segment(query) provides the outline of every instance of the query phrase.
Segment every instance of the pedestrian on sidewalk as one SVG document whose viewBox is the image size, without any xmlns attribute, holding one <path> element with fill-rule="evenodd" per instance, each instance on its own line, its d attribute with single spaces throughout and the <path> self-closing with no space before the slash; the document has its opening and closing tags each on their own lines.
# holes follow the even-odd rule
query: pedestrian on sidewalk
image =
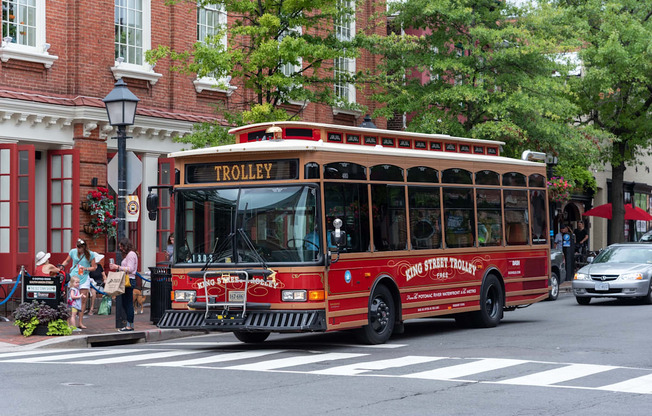
<svg viewBox="0 0 652 416">
<path fill-rule="evenodd" d="M 120 265 L 113 263 L 110 264 L 111 271 L 123 271 L 127 273 L 130 283 L 128 287 L 125 284 L 125 292 L 121 295 L 121 304 L 127 318 L 127 325 L 119 330 L 122 332 L 134 331 L 134 317 L 133 292 L 136 282 L 136 278 L 135 273 L 137 272 L 138 264 L 138 256 L 134 249 L 133 245 L 129 238 L 124 237 L 118 244 L 118 247 L 122 254 L 122 261 Z"/>
<path fill-rule="evenodd" d="M 103 254 L 93 252 L 96 265 L 96 269 L 90 272 L 89 275 L 91 284 L 90 291 L 90 300 L 89 315 L 94 315 L 95 311 L 95 301 L 98 294 L 97 290 L 95 288 L 100 288 L 104 283 L 106 276 L 102 265 L 104 258 Z M 100 300 L 103 295 L 99 294 Z"/>
<path fill-rule="evenodd" d="M 46 253 L 40 250 L 36 255 L 36 259 L 34 274 L 36 276 L 55 276 L 59 273 L 59 269 L 54 265 L 49 263 L 50 253 Z"/>
<path fill-rule="evenodd" d="M 82 239 L 77 240 L 76 248 L 71 250 L 62 264 L 61 271 L 64 271 L 68 263 L 72 262 L 73 264 L 70 270 L 71 276 L 78 276 L 81 284 L 79 285 L 82 296 L 81 301 L 82 308 L 79 318 L 79 328 L 83 329 L 87 328 L 83 324 L 83 315 L 89 295 L 90 285 L 90 281 L 89 272 L 96 270 L 96 264 L 94 254 L 87 247 L 86 242 Z"/>
<path fill-rule="evenodd" d="M 69 326 L 74 327 L 76 331 L 81 329 L 77 327 L 76 321 L 76 317 L 79 313 L 81 323 L 82 309 L 82 295 L 79 288 L 80 284 L 80 280 L 78 276 L 72 276 L 69 283 L 68 304 L 71 308 L 71 312 L 70 317 L 68 322 Z"/>
</svg>

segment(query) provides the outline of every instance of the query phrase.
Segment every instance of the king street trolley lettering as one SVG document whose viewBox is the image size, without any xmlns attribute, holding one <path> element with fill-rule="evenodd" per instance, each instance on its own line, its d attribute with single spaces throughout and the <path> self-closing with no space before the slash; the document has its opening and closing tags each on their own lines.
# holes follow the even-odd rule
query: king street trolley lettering
<svg viewBox="0 0 652 416">
<path fill-rule="evenodd" d="M 452 257 L 435 257 L 413 265 L 407 268 L 406 273 L 406 282 L 419 275 L 430 270 L 443 269 L 447 269 L 449 268 L 474 275 L 477 269 L 475 265 L 465 260 Z"/>
</svg>

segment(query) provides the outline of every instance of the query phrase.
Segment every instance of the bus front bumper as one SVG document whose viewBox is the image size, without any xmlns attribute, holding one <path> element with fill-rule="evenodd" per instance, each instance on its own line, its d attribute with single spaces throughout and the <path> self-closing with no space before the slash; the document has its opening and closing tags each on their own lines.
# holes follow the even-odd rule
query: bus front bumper
<svg viewBox="0 0 652 416">
<path fill-rule="evenodd" d="M 322 332 L 327 330 L 325 310 L 249 310 L 243 318 L 239 312 L 233 312 L 225 314 L 221 312 L 209 311 L 207 315 L 205 310 L 166 310 L 157 325 L 160 328 L 191 330 L 202 330 L 228 332 L 238 331 L 255 332 Z"/>
</svg>

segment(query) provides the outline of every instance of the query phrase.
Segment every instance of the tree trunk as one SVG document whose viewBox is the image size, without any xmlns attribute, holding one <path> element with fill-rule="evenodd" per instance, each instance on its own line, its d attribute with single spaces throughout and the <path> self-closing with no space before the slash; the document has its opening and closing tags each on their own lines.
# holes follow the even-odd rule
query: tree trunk
<svg viewBox="0 0 652 416">
<path fill-rule="evenodd" d="M 624 194 L 623 185 L 624 173 L 626 168 L 625 164 L 621 162 L 617 167 L 612 164 L 611 200 L 612 206 L 612 217 L 609 231 L 608 242 L 610 244 L 624 242 Z"/>
</svg>

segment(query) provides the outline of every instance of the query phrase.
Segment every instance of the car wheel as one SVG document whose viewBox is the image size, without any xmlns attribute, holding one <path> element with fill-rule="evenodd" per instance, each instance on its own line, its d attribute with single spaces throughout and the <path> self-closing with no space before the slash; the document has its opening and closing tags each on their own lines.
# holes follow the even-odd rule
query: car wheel
<svg viewBox="0 0 652 416">
<path fill-rule="evenodd" d="M 591 297 L 576 297 L 576 300 L 578 304 L 583 305 L 587 305 L 590 303 L 591 299 Z"/>
<path fill-rule="evenodd" d="M 358 330 L 357 335 L 359 340 L 366 344 L 383 344 L 391 337 L 396 319 L 396 312 L 393 298 L 388 288 L 381 284 L 375 288 L 369 302 L 368 311 L 368 324 Z"/>
<path fill-rule="evenodd" d="M 247 343 L 260 343 L 266 340 L 270 334 L 269 332 L 252 332 L 234 331 L 234 336 L 242 342 Z"/>
<path fill-rule="evenodd" d="M 549 295 L 548 299 L 549 301 L 553 301 L 557 299 L 559 294 L 559 277 L 557 272 L 552 270 L 551 275 L 549 282 Z"/>
<path fill-rule="evenodd" d="M 648 294 L 644 297 L 643 298 L 643 302 L 646 304 L 652 304 L 652 277 L 650 280 L 650 286 L 648 289 Z"/>
<path fill-rule="evenodd" d="M 470 314 L 470 319 L 473 326 L 480 328 L 487 328 L 496 327 L 499 323 L 503 316 L 504 296 L 501 283 L 495 275 L 488 275 L 482 285 L 480 297 L 480 310 Z"/>
</svg>

